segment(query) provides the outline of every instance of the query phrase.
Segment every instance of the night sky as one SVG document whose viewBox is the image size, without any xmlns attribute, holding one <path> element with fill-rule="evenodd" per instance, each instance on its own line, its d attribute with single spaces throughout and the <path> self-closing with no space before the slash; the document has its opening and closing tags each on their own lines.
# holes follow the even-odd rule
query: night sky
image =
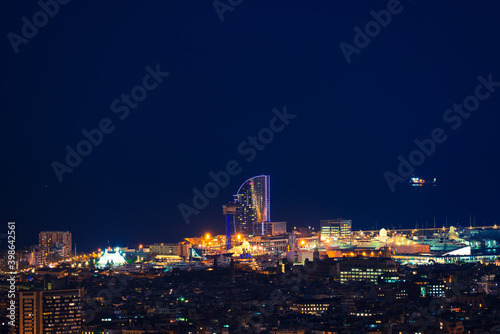
<svg viewBox="0 0 500 334">
<path fill-rule="evenodd" d="M 319 220 L 341 217 L 352 219 L 354 229 L 416 226 L 414 222 L 443 225 L 446 217 L 451 225 L 469 225 L 469 215 L 476 215 L 476 225 L 499 222 L 499 141 L 500 83 L 500 3 L 486 2 L 376 1 L 292 1 L 222 0 L 217 3 L 219 14 L 211 1 L 73 1 L 49 8 L 53 17 L 37 13 L 42 9 L 36 1 L 19 0 L 6 3 L 1 12 L 3 71 L 1 77 L 1 219 L 5 233 L 8 221 L 16 221 L 18 247 L 37 243 L 40 230 L 70 230 L 79 249 L 90 250 L 110 244 L 122 246 L 158 242 L 177 242 L 186 237 L 226 231 L 221 205 L 231 200 L 241 183 L 258 174 L 271 175 L 271 219 L 288 221 L 288 226 L 319 226 Z M 397 182 L 392 192 L 383 174 L 387 171 L 398 174 L 399 154 L 406 159 L 417 147 L 414 141 L 428 139 L 437 127 L 447 136 L 413 173 L 418 176 L 437 179 L 437 187 L 413 187 Z M 211 179 L 208 173 L 222 171 L 234 159 L 240 171 L 187 224 L 178 207 L 182 203 L 192 206 L 194 188 L 202 190 Z M 67 146 L 75 150 L 88 131 L 101 127 L 109 133 L 95 134 L 91 152 L 72 168 L 66 165 Z M 458 126 L 458 113 L 446 114 L 446 110 L 476 94 L 480 76 L 491 84 L 479 90 L 484 98 Z M 370 40 L 354 36 L 375 18 L 371 13 L 389 9 L 393 11 L 390 20 L 379 17 L 386 27 L 369 24 Z M 291 119 L 270 140 L 268 127 L 274 116 L 285 109 Z M 269 142 L 251 154 L 248 136 L 260 134 Z M 32 24 L 34 13 L 40 25 L 36 34 L 23 24 Z M 54 170 L 54 164 L 64 166 L 61 183 Z M 142 102 L 120 100 L 134 92 Z M 340 43 L 352 50 L 346 58 Z M 81 145 L 83 153 L 90 147 Z"/>
</svg>

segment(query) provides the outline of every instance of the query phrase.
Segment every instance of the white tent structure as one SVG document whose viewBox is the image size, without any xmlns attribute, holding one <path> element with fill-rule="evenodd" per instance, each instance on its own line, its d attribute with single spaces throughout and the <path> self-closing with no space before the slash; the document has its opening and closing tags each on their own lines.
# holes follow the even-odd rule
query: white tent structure
<svg viewBox="0 0 500 334">
<path fill-rule="evenodd" d="M 111 251 L 105 250 L 105 251 L 96 264 L 96 267 L 102 269 L 109 265 L 114 266 L 120 266 L 126 264 L 126 260 L 125 259 L 120 252 L 119 248 L 116 248 L 115 251 Z"/>
</svg>

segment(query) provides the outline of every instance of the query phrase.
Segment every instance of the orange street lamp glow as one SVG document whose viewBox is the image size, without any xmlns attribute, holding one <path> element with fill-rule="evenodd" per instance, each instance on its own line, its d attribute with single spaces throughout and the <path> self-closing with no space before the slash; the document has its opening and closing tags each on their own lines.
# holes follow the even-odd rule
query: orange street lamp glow
<svg viewBox="0 0 500 334">
<path fill-rule="evenodd" d="M 305 244 L 305 240 L 301 240 L 300 243 L 303 247 Z"/>
<path fill-rule="evenodd" d="M 205 236 L 206 240 L 209 240 L 210 238 L 210 234 L 208 233 L 207 232 Z"/>
<path fill-rule="evenodd" d="M 241 234 L 238 234 L 237 237 L 238 240 L 241 240 Z"/>
</svg>

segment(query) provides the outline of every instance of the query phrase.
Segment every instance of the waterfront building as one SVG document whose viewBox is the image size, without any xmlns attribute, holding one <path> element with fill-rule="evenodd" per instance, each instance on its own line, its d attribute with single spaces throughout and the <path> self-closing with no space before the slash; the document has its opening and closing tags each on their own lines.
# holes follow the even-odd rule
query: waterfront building
<svg viewBox="0 0 500 334">
<path fill-rule="evenodd" d="M 259 175 L 246 180 L 240 187 L 236 195 L 234 195 L 234 202 L 240 205 L 240 207 L 235 217 L 233 229 L 234 234 L 243 234 L 250 235 L 254 233 L 254 224 L 257 223 L 271 222 L 270 211 L 270 175 Z M 265 230 L 265 228 L 261 228 L 261 232 Z"/>
<path fill-rule="evenodd" d="M 343 237 L 349 237 L 351 234 L 352 225 L 352 221 L 345 219 L 340 218 L 332 220 L 320 220 L 320 231 L 322 240 Z"/>
</svg>

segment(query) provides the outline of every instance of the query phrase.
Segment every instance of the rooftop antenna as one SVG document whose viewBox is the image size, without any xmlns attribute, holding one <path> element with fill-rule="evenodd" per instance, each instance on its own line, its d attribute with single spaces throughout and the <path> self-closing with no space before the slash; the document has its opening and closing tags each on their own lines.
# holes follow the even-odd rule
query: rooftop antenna
<svg viewBox="0 0 500 334">
<path fill-rule="evenodd" d="M 471 215 L 469 215 L 469 219 L 470 229 L 472 226 L 472 220 Z"/>
<path fill-rule="evenodd" d="M 435 216 L 433 216 L 434 230 L 436 228 L 435 223 Z"/>
</svg>

